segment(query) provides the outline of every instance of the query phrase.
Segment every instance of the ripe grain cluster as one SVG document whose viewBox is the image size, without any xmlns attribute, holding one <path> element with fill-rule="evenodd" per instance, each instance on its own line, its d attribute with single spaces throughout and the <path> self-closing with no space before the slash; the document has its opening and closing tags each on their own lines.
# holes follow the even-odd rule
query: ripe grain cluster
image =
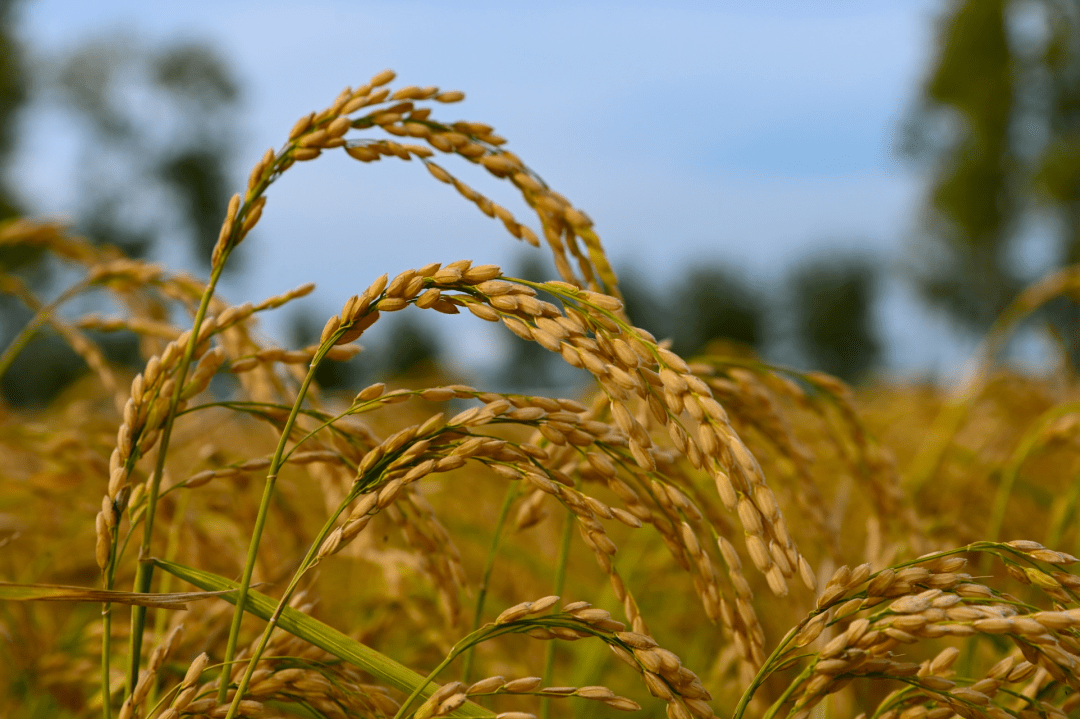
<svg viewBox="0 0 1080 719">
<path fill-rule="evenodd" d="M 205 717 L 495 717 L 502 719 L 636 712 L 673 719 L 808 717 L 821 705 L 834 715 L 896 719 L 1075 717 L 1080 698 L 1080 577 L 1069 571 L 1080 539 L 1080 413 L 1074 376 L 1037 380 L 993 371 L 995 355 L 1013 325 L 1045 302 L 1080 289 L 1080 269 L 1064 269 L 1025 292 L 994 329 L 965 385 L 949 394 L 930 388 L 876 386 L 857 395 L 833 377 L 774 366 L 721 351 L 685 359 L 632 322 L 590 217 L 543 181 L 487 124 L 437 119 L 463 93 L 411 86 L 392 90 L 389 70 L 298 121 L 281 148 L 268 150 L 229 206 L 205 281 L 87 243 L 53 224 L 20 220 L 0 227 L 0 247 L 40 249 L 73 268 L 79 280 L 47 302 L 15 275 L 0 275 L 0 289 L 30 306 L 35 318 L 0 355 L 0 375 L 35 333 L 47 327 L 65 339 L 94 373 L 34 417 L 0 414 L 0 564 L 5 583 L 0 584 L 0 711 L 4 716 Z M 228 304 L 215 289 L 232 252 L 262 219 L 274 181 L 294 166 L 339 151 L 362 163 L 415 161 L 520 240 L 551 251 L 559 277 L 540 283 L 506 276 L 498 266 L 453 257 L 363 280 L 309 348 L 270 347 L 256 329 L 257 318 L 315 290 L 309 284 L 256 303 Z M 555 397 L 496 392 L 434 377 L 357 388 L 352 400 L 323 393 L 313 378 L 322 363 L 354 360 L 362 337 L 386 312 L 429 312 L 489 322 L 545 349 L 592 378 L 584 397 Z M 515 215 L 447 170 L 452 162 L 475 164 L 519 191 L 523 208 Z M 89 330 L 138 335 L 145 365 L 132 377 L 108 363 Z M 66 319 L 64 304 L 89 292 L 110 295 L 123 314 Z"/>
</svg>

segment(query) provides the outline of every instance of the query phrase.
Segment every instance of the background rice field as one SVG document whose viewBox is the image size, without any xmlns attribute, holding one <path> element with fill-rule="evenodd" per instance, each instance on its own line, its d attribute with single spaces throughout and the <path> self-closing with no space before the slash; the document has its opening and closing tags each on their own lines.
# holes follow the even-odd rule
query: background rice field
<svg viewBox="0 0 1080 719">
<path fill-rule="evenodd" d="M 959 4 L 942 32 L 944 52 L 927 85 L 927 98 L 966 117 L 970 133 L 934 148 L 940 165 L 927 204 L 950 231 L 926 234 L 925 256 L 938 259 L 914 271 L 921 288 L 967 333 L 981 338 L 960 381 L 951 387 L 897 381 L 877 372 L 859 267 L 821 266 L 798 282 L 807 312 L 791 325 L 805 365 L 780 363 L 760 341 L 761 313 L 731 276 L 687 271 L 656 302 L 613 267 L 593 219 L 489 124 L 455 119 L 463 92 L 405 83 L 385 70 L 300 119 L 259 159 L 238 194 L 198 148 L 172 159 L 159 179 L 206 198 L 188 230 L 206 270 L 195 275 L 145 260 L 146 233 L 104 209 L 81 233 L 58 222 L 13 217 L 0 225 L 0 279 L 7 335 L 0 356 L 0 637 L 0 715 L 16 717 L 494 717 L 609 716 L 618 710 L 668 718 L 862 716 L 890 719 L 1077 716 L 1080 646 L 1077 412 L 1075 303 L 1080 287 L 1071 229 L 1062 224 L 1062 258 L 1038 278 L 1025 278 L 1000 258 L 1018 239 L 1002 230 L 1032 206 L 963 184 L 972 173 L 994 176 L 999 187 L 1023 184 L 1067 216 L 1071 194 L 1066 53 L 1047 38 L 1021 52 L 1004 4 Z M 312 283 L 235 305 L 219 289 L 238 251 L 260 253 L 258 228 L 272 221 L 300 166 L 333 157 L 365 175 L 399 163 L 502 230 L 537 262 L 516 271 L 485 261 L 483 248 L 446 245 L 411 269 L 354 265 L 352 295 L 326 316 L 307 315 L 285 342 L 263 331 L 269 320 L 318 292 Z M 1037 153 L 1008 155 L 1008 121 L 976 103 L 956 57 L 978 57 L 998 92 L 1040 62 L 1054 80 L 1055 136 Z M 179 53 L 156 65 L 163 87 L 206 86 L 227 105 L 229 84 L 203 56 Z M 508 371 L 465 375 L 451 355 L 473 336 L 467 327 L 486 327 L 504 337 Z M 1036 335 L 1044 342 L 1041 369 L 1025 373 L 1006 361 Z M 387 324 L 391 351 L 361 352 L 372 331 Z M 449 357 L 429 351 L 435 327 L 451 339 Z M 93 63 L 89 55 L 66 69 L 77 76 Z M 1015 117 L 1032 110 L 1016 91 Z"/>
<path fill-rule="evenodd" d="M 3 227 L 3 245 L 47 251 L 83 274 L 64 293 L 43 304 L 17 275 L 5 275 L 5 288 L 35 313 L 2 356 L 5 370 L 38 329 L 48 324 L 95 372 L 38 412 L 5 416 L 5 630 L 9 715 L 230 716 L 498 716 L 638 710 L 673 718 L 873 711 L 876 716 L 1066 715 L 1076 707 L 1077 579 L 1065 569 L 1076 561 L 1075 417 L 1070 374 L 1038 379 L 993 371 L 994 359 L 1017 322 L 1077 286 L 1079 276 L 1069 267 L 1024 290 L 995 323 L 966 382 L 955 390 L 874 385 L 855 393 L 835 377 L 767 365 L 746 350 L 719 343 L 687 361 L 631 321 L 591 219 L 548 186 L 483 123 L 441 123 L 432 111 L 463 98 L 459 92 L 409 86 L 392 90 L 389 70 L 298 121 L 281 149 L 268 151 L 229 206 L 212 255 L 209 283 L 86 242 L 54 225 L 17 219 Z M 256 318 L 314 290 L 310 284 L 254 304 L 226 305 L 213 291 L 231 253 L 261 219 L 271 185 L 294 165 L 335 150 L 366 164 L 379 159 L 417 161 L 518 238 L 551 251 L 560 278 L 539 282 L 508 277 L 496 266 L 459 259 L 381 276 L 345 304 L 307 348 L 270 348 L 258 338 Z M 590 375 L 592 386 L 573 398 L 491 391 L 444 381 L 437 367 L 348 395 L 321 393 L 315 378 L 321 363 L 354 359 L 357 339 L 384 315 L 404 310 L 456 314 L 495 323 Z M 457 155 L 516 187 L 535 214 L 539 233 L 437 164 L 435 154 Z M 109 363 L 85 330 L 134 332 L 147 361 L 134 377 Z M 126 315 L 65 320 L 57 307 L 91 289 L 112 295 Z"/>
</svg>

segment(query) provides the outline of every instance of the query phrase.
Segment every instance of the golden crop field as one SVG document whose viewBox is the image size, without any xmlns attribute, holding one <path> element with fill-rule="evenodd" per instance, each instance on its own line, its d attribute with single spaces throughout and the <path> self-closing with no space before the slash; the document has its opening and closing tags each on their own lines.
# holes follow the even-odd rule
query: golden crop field
<svg viewBox="0 0 1080 719">
<path fill-rule="evenodd" d="M 879 719 L 1077 716 L 1080 696 L 1080 577 L 1070 572 L 1080 551 L 1080 412 L 1076 379 L 1064 364 L 1054 377 L 1027 377 L 995 369 L 1002 344 L 1019 321 L 1054 297 L 1080 293 L 1080 269 L 1068 268 L 1027 289 L 997 322 L 958 389 L 876 384 L 856 392 L 830 376 L 773 366 L 719 343 L 705 356 L 680 357 L 626 316 L 614 273 L 588 215 L 549 186 L 484 123 L 438 121 L 441 105 L 463 99 L 460 92 L 412 86 L 391 90 L 388 70 L 304 118 L 252 170 L 246 190 L 232 198 L 205 281 L 93 245 L 53 224 L 20 219 L 0 227 L 0 246 L 43 249 L 73 269 L 71 287 L 45 303 L 14 275 L 0 276 L 0 287 L 36 312 L 33 321 L 0 356 L 0 374 L 45 325 L 65 339 L 94 372 L 42 410 L 0 413 L 0 715 L 7 717 L 498 717 L 608 717 L 620 710 L 650 717 L 875 717 Z M 261 219 L 274 182 L 294 164 L 342 150 L 361 163 L 415 161 L 522 240 L 552 254 L 559 277 L 543 283 L 509 277 L 480 258 L 436 262 L 389 277 L 357 277 L 357 291 L 309 347 L 271 347 L 256 329 L 257 318 L 313 291 L 311 284 L 253 304 L 227 305 L 214 291 L 231 254 Z M 324 393 L 312 379 L 322 363 L 351 360 L 363 333 L 386 313 L 469 314 L 549 350 L 593 377 L 585 396 L 556 397 L 501 393 L 424 376 L 354 388 L 354 399 Z M 538 232 L 436 163 L 439 156 L 480 165 L 521 192 Z M 136 333 L 146 366 L 134 377 L 109 364 L 87 330 Z M 107 292 L 124 315 L 66 320 L 61 306 L 88 292 Z"/>
</svg>

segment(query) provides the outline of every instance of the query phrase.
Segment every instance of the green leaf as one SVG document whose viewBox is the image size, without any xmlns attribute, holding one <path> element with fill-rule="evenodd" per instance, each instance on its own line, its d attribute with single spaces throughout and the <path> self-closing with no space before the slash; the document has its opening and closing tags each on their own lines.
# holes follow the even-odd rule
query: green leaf
<svg viewBox="0 0 1080 719">
<path fill-rule="evenodd" d="M 112 603 L 171 609 L 186 609 L 184 602 L 193 601 L 219 596 L 221 592 L 164 593 L 158 594 L 115 591 L 62 585 L 36 584 L 16 584 L 0 582 L 0 600 L 21 601 L 56 601 Z"/>
<path fill-rule="evenodd" d="M 419 686 L 426 682 L 426 678 L 375 650 L 349 637 L 343 633 L 309 616 L 291 608 L 285 608 L 278 621 L 278 627 L 363 670 L 389 686 L 410 694 Z M 215 574 L 157 558 L 152 561 L 159 568 L 207 591 L 224 592 L 219 596 L 235 605 L 235 593 L 227 590 L 237 590 L 240 584 Z M 253 590 L 249 590 L 244 610 L 266 621 L 271 617 L 277 606 L 277 600 Z M 472 702 L 467 702 L 449 716 L 478 718 L 495 716 L 492 712 Z M 426 699 L 439 687 L 431 683 L 420 694 Z"/>
</svg>

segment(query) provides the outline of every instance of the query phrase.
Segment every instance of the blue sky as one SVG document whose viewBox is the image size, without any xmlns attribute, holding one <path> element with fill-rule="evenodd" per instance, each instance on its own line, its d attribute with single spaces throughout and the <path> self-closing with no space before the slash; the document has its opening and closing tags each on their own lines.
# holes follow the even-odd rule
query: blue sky
<svg viewBox="0 0 1080 719">
<path fill-rule="evenodd" d="M 218 46 L 245 84 L 238 179 L 269 146 L 278 146 L 297 117 L 327 104 L 346 85 L 358 85 L 385 66 L 397 69 L 400 84 L 434 85 L 466 91 L 467 102 L 438 111 L 441 118 L 478 120 L 494 125 L 515 152 L 592 217 L 617 267 L 630 263 L 674 286 L 684 266 L 703 259 L 735 265 L 764 287 L 809 255 L 841 249 L 874 251 L 887 263 L 901 263 L 917 216 L 922 179 L 893 153 L 899 124 L 910 107 L 926 69 L 941 1 L 616 3 L 612 2 L 474 3 L 316 1 L 304 3 L 188 0 L 184 2 L 27 0 L 21 32 L 31 52 L 42 58 L 84 40 L 120 30 L 148 45 L 179 37 L 204 39 Z M 327 313 L 380 273 L 464 257 L 509 265 L 522 251 L 500 228 L 417 167 L 385 162 L 365 167 L 341 157 L 291 169 L 272 193 L 243 277 L 225 287 L 232 300 L 256 299 L 312 279 L 320 285 L 314 304 Z M 956 366 L 965 348 L 939 343 L 948 333 L 897 283 L 892 283 L 881 309 L 893 370 L 916 374 Z M 24 192 L 43 213 L 71 212 L 74 155 L 60 124 L 30 117 L 28 150 L 18 165 Z M 468 181 L 519 212 L 523 206 L 479 174 L 454 166 Z M 491 351 L 482 333 L 470 345 L 474 360 Z"/>
</svg>

